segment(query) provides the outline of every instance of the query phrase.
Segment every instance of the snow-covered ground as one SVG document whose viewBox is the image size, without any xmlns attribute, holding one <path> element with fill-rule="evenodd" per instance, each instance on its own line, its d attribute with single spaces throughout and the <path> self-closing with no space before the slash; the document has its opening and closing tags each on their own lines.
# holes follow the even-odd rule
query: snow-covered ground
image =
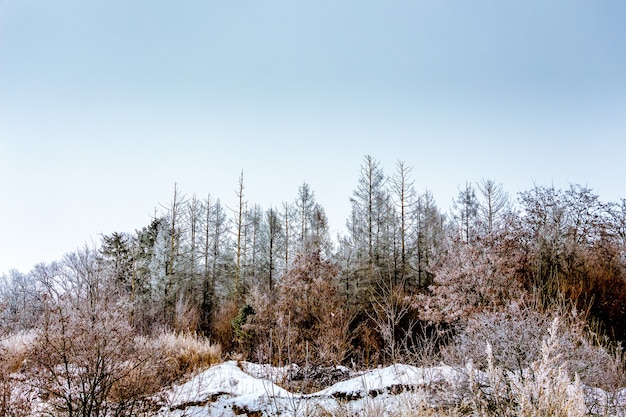
<svg viewBox="0 0 626 417">
<path fill-rule="evenodd" d="M 199 374 L 184 384 L 173 387 L 167 394 L 168 403 L 161 411 L 161 416 L 229 416 L 242 414 L 257 415 L 307 415 L 314 410 L 332 413 L 340 408 L 354 414 L 367 407 L 397 407 L 399 398 L 410 393 L 413 400 L 443 402 L 442 393 L 456 392 L 456 386 L 464 380 L 464 376 L 450 367 L 420 368 L 400 364 L 356 374 L 352 378 L 337 383 L 320 391 L 310 394 L 292 393 L 280 387 L 269 379 L 279 380 L 288 376 L 289 368 L 276 368 L 244 362 L 229 361 L 213 367 Z M 406 403 L 407 398 L 403 398 L 401 402 Z"/>
<path fill-rule="evenodd" d="M 197 375 L 184 384 L 173 387 L 167 393 L 167 403 L 160 411 L 161 417 L 172 417 L 193 416 L 197 417 L 246 415 L 251 416 L 349 415 L 362 415 L 366 414 L 387 415 L 400 409 L 408 410 L 426 406 L 437 406 L 459 402 L 468 383 L 467 374 L 464 370 L 445 366 L 422 368 L 400 364 L 359 373 L 344 371 L 351 377 L 319 391 L 308 394 L 289 392 L 271 381 L 279 381 L 289 375 L 289 368 L 276 368 L 244 362 L 229 361 L 215 366 Z M 620 405 L 610 415 L 626 415 L 623 411 L 626 405 L 626 390 L 620 391 L 611 399 L 602 390 L 588 390 L 589 400 L 598 404 L 607 404 L 610 400 Z"/>
<path fill-rule="evenodd" d="M 280 399 L 294 398 L 294 395 L 266 379 L 255 377 L 243 371 L 235 361 L 230 361 L 212 367 L 194 377 L 186 383 L 174 387 L 166 393 L 167 405 L 161 410 L 161 415 L 174 416 L 180 416 L 235 415 L 254 410 L 266 409 Z"/>
<path fill-rule="evenodd" d="M 448 366 L 418 367 L 402 364 L 365 371 L 352 371 L 344 367 L 305 370 L 293 365 L 280 368 L 246 362 L 229 361 L 214 366 L 189 378 L 186 382 L 172 386 L 153 398 L 161 404 L 156 414 L 160 417 L 198 417 L 219 416 L 223 417 L 246 416 L 252 417 L 341 416 L 388 416 L 423 415 L 414 411 L 426 408 L 466 405 L 476 400 L 469 387 L 478 384 L 482 394 L 490 395 L 493 391 L 490 376 L 471 367 L 457 368 Z M 603 390 L 583 386 L 587 415 L 626 417 L 626 388 L 608 394 Z M 36 390 L 27 389 L 32 385 L 17 373 L 13 395 L 27 400 L 32 415 L 50 415 L 49 406 Z M 330 375 L 336 382 L 314 392 L 298 392 L 298 388 L 289 391 L 281 386 L 297 387 L 306 385 L 293 384 L 293 379 L 304 376 L 316 383 Z M 566 385 L 574 392 L 577 384 Z"/>
</svg>

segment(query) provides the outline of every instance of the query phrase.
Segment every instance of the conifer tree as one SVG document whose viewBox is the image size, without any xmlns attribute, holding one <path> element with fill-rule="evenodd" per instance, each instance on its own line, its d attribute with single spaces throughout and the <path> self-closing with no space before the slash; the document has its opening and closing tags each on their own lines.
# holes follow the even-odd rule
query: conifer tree
<svg viewBox="0 0 626 417">
<path fill-rule="evenodd" d="M 351 227 L 355 228 L 355 245 L 360 254 L 358 258 L 363 260 L 364 264 L 360 269 L 365 281 L 371 283 L 380 272 L 380 263 L 382 254 L 381 239 L 381 234 L 384 228 L 384 222 L 389 219 L 385 211 L 388 198 L 385 186 L 386 179 L 378 161 L 367 154 L 362 164 L 357 188 L 353 193 L 351 200 L 354 214 Z"/>
<path fill-rule="evenodd" d="M 398 273 L 400 281 L 404 283 L 405 279 L 409 279 L 410 271 L 409 261 L 412 256 L 413 247 L 410 243 L 410 237 L 413 232 L 413 221 L 414 217 L 412 211 L 415 195 L 415 190 L 413 186 L 413 182 L 410 176 L 412 168 L 407 166 L 401 161 L 397 161 L 396 166 L 396 171 L 391 181 L 391 186 L 393 198 L 398 214 L 398 238 L 400 265 L 399 263 Z"/>
<path fill-rule="evenodd" d="M 243 171 L 242 171 L 239 178 L 238 188 L 236 194 L 238 201 L 238 208 L 235 213 L 236 217 L 236 232 L 236 264 L 234 278 L 234 296 L 237 301 L 241 301 L 243 298 L 243 262 L 245 259 L 245 218 L 246 202 L 244 199 L 244 188 Z"/>
<path fill-rule="evenodd" d="M 314 193 L 306 182 L 303 183 L 298 190 L 298 195 L 295 202 L 299 224 L 299 250 L 303 250 L 307 242 L 307 240 L 310 236 L 314 213 L 313 213 L 316 205 Z"/>
<path fill-rule="evenodd" d="M 479 204 L 479 213 L 481 225 L 484 234 L 489 234 L 502 225 L 504 217 L 510 206 L 509 195 L 502 189 L 502 184 L 497 184 L 493 179 L 484 179 L 477 185 L 482 198 Z"/>
<path fill-rule="evenodd" d="M 458 198 L 453 201 L 453 218 L 455 227 L 462 240 L 466 243 L 470 243 L 475 239 L 477 231 L 477 224 L 479 204 L 476 195 L 474 187 L 470 182 L 467 182 L 465 188 L 459 190 Z"/>
<path fill-rule="evenodd" d="M 429 265 L 444 251 L 445 231 L 445 217 L 438 208 L 431 192 L 427 190 L 417 198 L 414 206 L 415 226 L 414 240 L 413 243 L 414 249 L 414 256 L 411 262 L 411 267 L 417 276 L 416 288 L 411 285 L 410 288 L 419 290 L 428 287 L 431 283 L 433 275 Z"/>
</svg>

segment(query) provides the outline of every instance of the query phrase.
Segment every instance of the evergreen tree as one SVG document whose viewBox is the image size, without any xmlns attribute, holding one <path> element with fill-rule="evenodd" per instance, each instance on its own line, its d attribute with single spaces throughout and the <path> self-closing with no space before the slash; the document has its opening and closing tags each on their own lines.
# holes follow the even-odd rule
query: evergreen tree
<svg viewBox="0 0 626 417">
<path fill-rule="evenodd" d="M 399 258 L 400 262 L 397 275 L 402 283 L 409 278 L 411 272 L 409 266 L 409 261 L 412 256 L 414 247 L 410 243 L 410 238 L 413 233 L 414 225 L 414 217 L 412 211 L 414 205 L 415 195 L 415 190 L 413 186 L 413 182 L 410 176 L 412 168 L 406 167 L 403 162 L 399 161 L 396 164 L 396 171 L 391 181 L 392 197 L 398 212 L 398 224 L 397 228 L 398 232 Z"/>
<path fill-rule="evenodd" d="M 478 227 L 477 223 L 479 206 L 474 187 L 471 183 L 467 182 L 465 188 L 459 191 L 457 199 L 453 201 L 453 221 L 458 234 L 465 243 L 471 243 L 475 238 L 477 233 Z"/>
<path fill-rule="evenodd" d="M 414 290 L 418 290 L 426 288 L 431 284 L 433 275 L 430 268 L 431 264 L 444 251 L 445 231 L 444 225 L 445 221 L 445 217 L 440 211 L 436 204 L 433 196 L 431 192 L 427 190 L 416 199 L 414 211 L 415 221 L 415 230 L 412 245 L 414 249 L 414 255 L 411 260 L 411 268 L 416 274 L 416 282 L 412 282 L 408 287 Z"/>
<path fill-rule="evenodd" d="M 282 224 L 277 211 L 271 207 L 265 214 L 264 240 L 264 268 L 267 279 L 268 289 L 271 293 L 274 289 L 276 280 L 280 271 L 279 267 L 281 259 L 280 255 L 281 247 L 285 244 Z"/>
<path fill-rule="evenodd" d="M 361 166 L 359 181 L 351 199 L 353 214 L 348 227 L 354 231 L 354 244 L 358 253 L 357 259 L 363 263 L 357 267 L 360 280 L 367 290 L 378 276 L 385 271 L 381 262 L 383 258 L 382 234 L 385 230 L 385 224 L 389 219 L 388 195 L 386 189 L 386 178 L 377 161 L 367 154 Z"/>
<path fill-rule="evenodd" d="M 503 225 L 504 219 L 507 213 L 510 209 L 510 203 L 508 194 L 502 189 L 502 184 L 497 184 L 493 179 L 487 179 L 482 181 L 477 185 L 482 198 L 479 204 L 479 213 L 481 230 L 483 234 L 490 234 Z"/>
<path fill-rule="evenodd" d="M 226 214 L 219 199 L 213 200 L 209 194 L 203 203 L 204 224 L 202 249 L 203 267 L 203 273 L 200 297 L 200 327 L 206 334 L 211 328 L 214 314 L 216 309 L 220 287 L 227 286 L 226 278 L 228 270 L 233 270 L 229 266 L 233 262 L 227 258 L 231 245 L 228 234 L 228 223 Z"/>
<path fill-rule="evenodd" d="M 307 244 L 307 240 L 310 239 L 311 230 L 314 219 L 314 210 L 316 206 L 314 193 L 305 181 L 298 189 L 298 195 L 295 201 L 295 205 L 299 226 L 299 241 L 300 241 L 298 250 L 303 250 Z"/>
<path fill-rule="evenodd" d="M 100 251 L 105 266 L 109 269 L 111 278 L 115 281 L 115 284 L 123 294 L 132 294 L 133 290 L 133 277 L 135 273 L 134 268 L 135 260 L 133 254 L 133 245 L 135 245 L 134 239 L 130 234 L 114 232 L 110 235 L 103 236 Z"/>
</svg>

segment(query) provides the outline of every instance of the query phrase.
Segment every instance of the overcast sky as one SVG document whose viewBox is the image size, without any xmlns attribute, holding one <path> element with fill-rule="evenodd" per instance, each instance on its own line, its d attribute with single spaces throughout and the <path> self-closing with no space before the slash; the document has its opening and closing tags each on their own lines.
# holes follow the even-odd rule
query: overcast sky
<svg viewBox="0 0 626 417">
<path fill-rule="evenodd" d="M 565 188 L 572 182 L 592 187 L 604 201 L 617 201 L 626 195 L 626 2 L 614 0 L 462 1 L 333 1 L 91 0 L 0 0 L 0 274 L 14 268 L 27 272 L 35 263 L 52 261 L 113 231 L 131 232 L 148 224 L 156 206 L 170 200 L 175 181 L 187 196 L 210 194 L 233 208 L 239 172 L 244 171 L 246 198 L 266 209 L 294 199 L 303 180 L 309 183 L 330 219 L 334 234 L 343 230 L 364 154 L 372 155 L 390 175 L 398 158 L 413 168 L 416 190 L 431 189 L 440 207 L 446 209 L 464 183 L 492 177 L 512 195 L 538 184 Z"/>
</svg>

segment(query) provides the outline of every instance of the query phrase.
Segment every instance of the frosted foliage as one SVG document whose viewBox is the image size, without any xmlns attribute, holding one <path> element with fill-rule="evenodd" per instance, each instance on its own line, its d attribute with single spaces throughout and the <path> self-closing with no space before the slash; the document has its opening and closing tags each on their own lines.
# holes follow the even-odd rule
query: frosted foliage
<svg viewBox="0 0 626 417">
<path fill-rule="evenodd" d="M 151 286 L 154 289 L 158 288 L 164 285 L 166 273 L 166 267 L 165 263 L 167 259 L 169 251 L 169 244 L 168 233 L 163 223 L 159 223 L 159 229 L 152 249 L 153 251 L 148 268 L 150 272 Z"/>
<path fill-rule="evenodd" d="M 131 382 L 133 372 L 139 369 L 142 362 L 138 357 L 132 339 L 132 331 L 123 315 L 113 309 L 109 305 L 99 304 L 92 306 L 79 305 L 54 307 L 47 315 L 44 328 L 38 332 L 29 355 L 31 361 L 29 371 L 35 387 L 50 394 L 48 404 L 55 415 L 89 412 L 95 415 L 104 415 L 106 410 L 120 409 L 128 399 L 126 395 L 135 389 Z M 107 403 L 113 398 L 121 402 L 114 406 Z"/>
<path fill-rule="evenodd" d="M 293 265 L 278 284 L 276 292 L 270 295 L 256 293 L 251 301 L 256 313 L 252 319 L 252 324 L 243 326 L 256 335 L 256 359 L 281 364 L 286 361 L 300 363 L 310 362 L 315 363 L 337 363 L 342 361 L 346 347 L 346 332 L 344 327 L 348 322 L 343 311 L 341 301 L 334 283 L 336 272 L 335 265 L 320 258 L 318 251 L 298 253 Z"/>
<path fill-rule="evenodd" d="M 526 309 L 514 303 L 505 310 L 496 312 L 485 312 L 477 314 L 468 319 L 466 325 L 462 327 L 453 344 L 447 346 L 444 350 L 445 361 L 451 364 L 461 365 L 468 359 L 473 360 L 475 364 L 483 368 L 487 366 L 487 356 L 485 352 L 485 347 L 488 342 L 493 346 L 494 359 L 498 365 L 508 369 L 517 369 L 527 366 L 539 356 L 539 347 L 537 343 L 546 329 L 547 325 L 545 316 L 529 309 Z"/>
<path fill-rule="evenodd" d="M 485 373 L 478 372 L 472 365 L 468 365 L 470 400 L 472 406 L 480 415 L 519 416 L 539 417 L 546 416 L 571 417 L 587 415 L 583 387 L 576 374 L 572 380 L 568 374 L 561 352 L 563 348 L 560 344 L 561 327 L 559 318 L 554 318 L 541 344 L 539 358 L 531 363 L 529 367 L 518 373 L 511 372 L 496 365 L 492 345 L 488 343 L 486 349 L 487 367 Z"/>
<path fill-rule="evenodd" d="M 514 267 L 507 258 L 502 256 L 502 251 L 506 250 L 506 240 L 502 238 L 479 241 L 472 244 L 457 241 L 452 244 L 446 257 L 435 270 L 435 282 L 431 289 L 431 295 L 420 298 L 423 310 L 423 318 L 437 322 L 442 321 L 453 322 L 459 319 L 464 319 L 479 311 L 493 310 L 507 305 L 510 300 L 518 299 L 523 293 L 521 286 L 515 278 Z"/>
<path fill-rule="evenodd" d="M 461 365 L 469 359 L 481 369 L 487 369 L 490 360 L 495 365 L 509 372 L 521 374 L 544 355 L 541 341 L 551 338 L 556 338 L 560 349 L 556 366 L 563 369 L 571 377 L 578 375 L 585 384 L 610 389 L 616 388 L 620 383 L 622 377 L 620 359 L 610 352 L 598 342 L 594 342 L 596 336 L 588 330 L 585 321 L 574 311 L 567 313 L 540 313 L 520 303 L 513 303 L 506 309 L 496 312 L 485 312 L 472 316 L 460 330 L 453 343 L 445 348 L 443 354 L 444 362 L 453 365 Z M 491 355 L 484 350 L 487 344 L 491 345 Z"/>
</svg>

